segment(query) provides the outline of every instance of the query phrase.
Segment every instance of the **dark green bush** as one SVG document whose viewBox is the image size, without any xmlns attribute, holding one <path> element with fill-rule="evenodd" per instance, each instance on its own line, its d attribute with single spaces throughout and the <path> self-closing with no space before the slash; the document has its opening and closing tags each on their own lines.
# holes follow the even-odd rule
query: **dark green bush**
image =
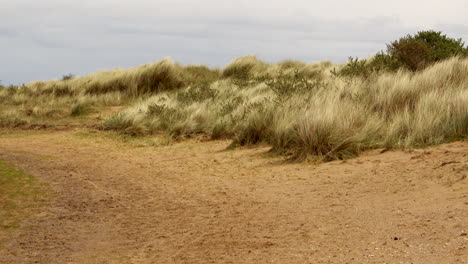
<svg viewBox="0 0 468 264">
<path fill-rule="evenodd" d="M 378 53 L 370 60 L 360 60 L 357 58 L 350 57 L 347 65 L 338 72 L 335 69 L 330 72 L 337 76 L 358 76 L 367 78 L 374 73 L 385 71 L 395 71 L 401 68 L 405 68 L 414 71 L 421 70 L 434 63 L 440 61 L 456 56 L 468 56 L 468 47 L 464 47 L 464 42 L 460 39 L 456 39 L 450 38 L 438 31 L 421 31 L 413 36 L 408 35 L 397 40 L 388 45 L 386 53 L 382 51 Z"/>
<path fill-rule="evenodd" d="M 403 37 L 387 46 L 387 53 L 398 60 L 408 68 L 414 71 L 423 69 L 433 63 L 447 59 L 456 56 L 468 56 L 467 48 L 465 48 L 462 39 L 456 39 L 450 38 L 438 31 L 421 31 L 413 36 L 409 35 Z"/>
<path fill-rule="evenodd" d="M 423 69 L 428 66 L 431 62 L 431 51 L 428 45 L 424 41 L 420 40 L 409 35 L 399 40 L 392 42 L 391 45 L 388 45 L 388 53 L 393 57 L 397 59 L 410 69 L 414 71 L 418 70 Z"/>
<path fill-rule="evenodd" d="M 431 60 L 435 62 L 447 59 L 454 56 L 464 56 L 468 55 L 467 50 L 464 46 L 464 43 L 461 38 L 457 39 L 450 38 L 443 34 L 439 31 L 422 31 L 417 33 L 414 38 L 422 41 L 429 47 Z"/>
</svg>

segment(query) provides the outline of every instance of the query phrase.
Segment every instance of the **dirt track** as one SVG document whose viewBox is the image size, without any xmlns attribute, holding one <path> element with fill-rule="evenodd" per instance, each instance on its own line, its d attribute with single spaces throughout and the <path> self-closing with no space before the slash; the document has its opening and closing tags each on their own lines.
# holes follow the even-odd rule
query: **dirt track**
<svg viewBox="0 0 468 264">
<path fill-rule="evenodd" d="M 283 163 L 280 158 L 266 155 L 268 148 L 260 148 L 224 151 L 229 141 L 203 142 L 186 142 L 159 148 L 123 146 L 112 140 L 81 138 L 71 131 L 23 133 L 15 136 L 0 136 L 0 159 L 6 160 L 27 171 L 47 183 L 52 194 L 47 207 L 30 219 L 5 246 L 7 251 L 0 255 L 0 263 L 362 263 L 468 263 L 468 142 L 456 142 L 424 150 L 379 152 L 375 151 L 345 162 L 339 161 L 319 165 Z"/>
</svg>

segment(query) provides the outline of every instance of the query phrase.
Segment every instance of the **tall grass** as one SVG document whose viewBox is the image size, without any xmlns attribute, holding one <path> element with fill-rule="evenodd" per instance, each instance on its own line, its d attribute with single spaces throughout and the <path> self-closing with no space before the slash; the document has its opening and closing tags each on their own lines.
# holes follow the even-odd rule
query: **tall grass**
<svg viewBox="0 0 468 264">
<path fill-rule="evenodd" d="M 187 137 L 199 135 L 213 139 L 226 138 L 233 140 L 233 145 L 247 145 L 263 142 L 271 145 L 274 151 L 298 160 L 310 158 L 325 160 L 341 159 L 353 156 L 364 150 L 376 148 L 401 148 L 420 147 L 466 137 L 468 133 L 468 60 L 456 57 L 443 61 L 417 72 L 402 69 L 389 72 L 379 71 L 370 71 L 365 74 L 336 74 L 350 65 L 333 65 L 329 62 L 309 64 L 291 60 L 273 64 L 260 61 L 254 56 L 247 56 L 235 60 L 220 71 L 201 66 L 182 66 L 167 60 L 126 70 L 101 71 L 88 76 L 45 82 L 37 82 L 14 88 L 0 88 L 0 122 L 26 117 L 57 118 L 86 115 L 88 108 L 94 106 L 131 104 L 128 108 L 105 120 L 104 126 L 134 135 L 164 132 L 174 137 Z"/>
<path fill-rule="evenodd" d="M 106 71 L 101 71 L 81 77 L 75 77 L 71 74 L 64 76 L 61 80 L 43 81 L 38 81 L 21 86 L 8 88 L 0 87 L 0 123 L 7 123 L 16 122 L 20 120 L 27 122 L 41 122 L 53 119 L 64 118 L 68 116 L 80 116 L 89 111 L 85 111 L 84 106 L 106 106 L 126 104 L 157 93 L 177 89 L 199 83 L 211 83 L 218 79 L 220 75 L 219 70 L 209 68 L 205 66 L 191 65 L 183 67 L 167 58 L 158 62 L 129 69 L 117 69 Z"/>
<path fill-rule="evenodd" d="M 77 78 L 63 78 L 60 80 L 44 82 L 40 81 L 25 85 L 31 93 L 40 94 L 52 94 L 56 96 L 79 95 L 93 95 L 104 94 L 114 92 L 119 92 L 125 95 L 137 97 L 146 94 L 150 94 L 180 88 L 201 80 L 212 80 L 217 79 L 219 75 L 219 71 L 210 69 L 203 66 L 190 66 L 184 67 L 178 64 L 174 63 L 168 58 L 158 62 L 129 69 L 116 69 L 108 71 L 100 71 L 92 74 Z"/>
<path fill-rule="evenodd" d="M 189 86 L 179 90 L 163 92 L 139 102 L 118 115 L 118 123 L 138 127 L 148 133 L 156 131 L 166 131 L 175 137 L 201 134 L 213 138 L 232 138 L 235 144 L 243 145 L 264 142 L 270 144 L 275 151 L 299 160 L 311 157 L 327 160 L 341 159 L 355 155 L 364 150 L 376 148 L 404 148 L 425 146 L 463 137 L 468 134 L 468 60 L 457 58 L 447 60 L 415 73 L 403 70 L 392 73 L 376 73 L 365 78 L 338 76 L 330 73 L 334 66 L 329 63 L 307 64 L 292 62 L 271 65 L 257 61 L 253 56 L 236 60 L 222 71 L 222 79 L 209 85 L 199 86 Z M 248 76 L 242 84 L 238 80 L 246 71 Z"/>
</svg>

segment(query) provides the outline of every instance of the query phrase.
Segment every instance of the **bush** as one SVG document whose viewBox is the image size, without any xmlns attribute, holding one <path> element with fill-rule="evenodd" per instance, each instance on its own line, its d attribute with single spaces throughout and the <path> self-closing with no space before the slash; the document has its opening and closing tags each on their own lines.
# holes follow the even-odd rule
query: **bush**
<svg viewBox="0 0 468 264">
<path fill-rule="evenodd" d="M 414 38 L 418 40 L 422 41 L 429 47 L 431 60 L 433 62 L 441 61 L 455 56 L 464 56 L 468 55 L 467 50 L 464 46 L 464 43 L 461 38 L 457 39 L 450 38 L 440 32 L 434 31 L 422 31 L 417 33 Z"/>
<path fill-rule="evenodd" d="M 395 71 L 402 67 L 403 67 L 403 65 L 401 61 L 394 57 L 381 51 L 381 52 L 378 53 L 370 60 L 369 65 L 373 72 L 388 71 Z"/>
<path fill-rule="evenodd" d="M 468 55 L 467 50 L 464 46 L 464 42 L 460 39 L 456 39 L 450 38 L 438 31 L 421 31 L 413 36 L 409 35 L 403 37 L 387 46 L 387 53 L 413 71 L 424 69 L 430 64 L 456 56 L 464 56 Z"/>
<path fill-rule="evenodd" d="M 399 69 L 404 68 L 414 71 L 421 70 L 434 63 L 456 56 L 468 56 L 468 47 L 464 48 L 464 42 L 460 39 L 456 39 L 450 38 L 440 32 L 434 31 L 421 31 L 413 36 L 408 35 L 397 40 L 388 45 L 386 53 L 382 51 L 376 54 L 372 59 L 366 60 L 360 60 L 357 58 L 350 57 L 347 65 L 338 72 L 334 69 L 330 72 L 334 75 L 345 76 L 357 76 L 367 78 L 374 73 L 385 71 L 395 71 Z"/>
<path fill-rule="evenodd" d="M 74 75 L 70 73 L 66 75 L 63 75 L 62 77 L 62 81 L 65 81 L 70 80 L 75 78 L 75 75 Z"/>
<path fill-rule="evenodd" d="M 343 76 L 356 76 L 367 77 L 371 74 L 371 70 L 367 64 L 367 60 L 360 60 L 357 58 L 350 57 L 349 56 L 347 65 L 338 73 L 338 75 Z"/>
<path fill-rule="evenodd" d="M 218 91 L 214 89 L 210 88 L 210 83 L 207 81 L 203 82 L 200 82 L 195 85 L 179 91 L 176 94 L 177 98 L 181 103 L 185 104 L 189 104 L 195 102 L 201 102 L 205 100 L 212 99 L 216 97 L 218 93 Z"/>
<path fill-rule="evenodd" d="M 410 69 L 414 71 L 418 70 L 423 69 L 430 64 L 431 60 L 431 53 L 430 49 L 427 44 L 423 41 L 415 38 L 411 36 L 407 36 L 397 41 L 392 42 L 392 44 L 388 46 L 388 51 L 393 57 L 397 59 L 405 65 Z"/>
<path fill-rule="evenodd" d="M 298 93 L 304 93 L 309 92 L 322 86 L 323 84 L 318 77 L 320 74 L 318 72 L 316 78 L 306 77 L 302 76 L 296 68 L 293 74 L 285 74 L 284 72 L 280 71 L 277 77 L 267 79 L 265 83 L 277 96 L 276 103 L 282 103 L 286 101 L 293 96 Z"/>
</svg>

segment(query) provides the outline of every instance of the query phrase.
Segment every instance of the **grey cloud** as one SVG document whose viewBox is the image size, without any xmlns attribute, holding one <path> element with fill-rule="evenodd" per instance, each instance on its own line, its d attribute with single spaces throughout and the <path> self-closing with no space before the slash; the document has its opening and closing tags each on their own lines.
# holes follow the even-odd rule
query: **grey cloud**
<svg viewBox="0 0 468 264">
<path fill-rule="evenodd" d="M 80 3 L 75 1 L 54 1 L 48 0 L 35 2 L 24 0 L 17 0 L 18 4 L 7 3 L 0 10 L 2 21 L 0 25 L 0 50 L 8 54 L 2 54 L 0 62 L 1 74 L 0 78 L 6 82 L 20 83 L 38 79 L 46 79 L 58 77 L 69 72 L 80 74 L 89 73 L 101 68 L 128 67 L 151 62 L 169 56 L 184 64 L 193 63 L 222 66 L 236 57 L 251 54 L 258 54 L 260 58 L 270 61 L 275 61 L 289 58 L 307 61 L 330 60 L 337 62 L 345 61 L 348 56 L 366 57 L 385 48 L 385 44 L 403 35 L 426 28 L 405 27 L 399 18 L 394 16 L 378 16 L 370 18 L 357 18 L 328 19 L 312 16 L 306 14 L 290 16 L 284 14 L 280 16 L 257 14 L 253 12 L 245 12 L 241 7 L 231 8 L 215 1 L 200 2 L 199 6 L 184 1 L 136 1 L 140 3 L 147 3 L 147 8 L 136 5 L 127 5 L 125 1 L 84 0 Z M 466 37 L 468 31 L 466 25 L 445 24 L 440 27 L 450 31 L 455 36 Z M 162 3 L 157 8 L 155 3 Z M 185 3 L 181 8 L 179 2 Z"/>
</svg>

